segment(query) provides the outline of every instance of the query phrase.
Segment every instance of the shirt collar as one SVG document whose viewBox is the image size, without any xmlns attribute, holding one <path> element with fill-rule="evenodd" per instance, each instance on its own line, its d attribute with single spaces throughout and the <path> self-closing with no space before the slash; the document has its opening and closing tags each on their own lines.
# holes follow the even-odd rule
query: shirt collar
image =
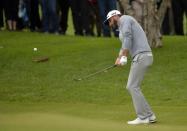
<svg viewBox="0 0 187 131">
<path fill-rule="evenodd" d="M 121 25 L 122 27 L 122 16 L 121 16 L 118 21 L 118 24 L 117 22 L 119 29 Z"/>
</svg>

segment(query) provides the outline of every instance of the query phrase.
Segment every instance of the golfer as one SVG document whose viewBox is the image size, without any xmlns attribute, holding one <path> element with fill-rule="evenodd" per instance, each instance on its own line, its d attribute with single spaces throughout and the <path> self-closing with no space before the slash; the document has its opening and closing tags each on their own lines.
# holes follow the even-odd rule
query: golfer
<svg viewBox="0 0 187 131">
<path fill-rule="evenodd" d="M 137 117 L 135 120 L 129 121 L 127 123 L 132 125 L 141 124 L 145 124 L 152 123 L 156 122 L 156 117 L 151 109 L 142 92 L 141 91 L 140 86 L 144 77 L 144 75 L 146 72 L 149 66 L 151 66 L 153 62 L 153 57 L 152 52 L 147 40 L 145 33 L 140 25 L 133 17 L 126 15 L 121 15 L 121 13 L 117 10 L 112 10 L 107 14 L 107 18 L 104 22 L 104 24 L 109 26 L 112 28 L 118 26 L 119 30 L 119 39 L 121 40 L 122 44 L 120 51 L 115 63 L 117 66 L 121 66 L 127 64 L 127 58 L 129 54 L 132 58 L 132 62 L 130 71 L 127 84 L 127 89 L 132 97 L 133 104 L 137 115 Z"/>
</svg>

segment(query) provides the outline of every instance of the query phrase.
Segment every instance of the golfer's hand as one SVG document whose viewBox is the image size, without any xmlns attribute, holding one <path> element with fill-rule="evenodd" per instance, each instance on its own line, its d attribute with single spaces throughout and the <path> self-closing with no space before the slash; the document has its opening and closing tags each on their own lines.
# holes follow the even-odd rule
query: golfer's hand
<svg viewBox="0 0 187 131">
<path fill-rule="evenodd" d="M 118 57 L 115 62 L 115 65 L 120 66 L 121 66 L 120 59 L 119 57 Z"/>
</svg>

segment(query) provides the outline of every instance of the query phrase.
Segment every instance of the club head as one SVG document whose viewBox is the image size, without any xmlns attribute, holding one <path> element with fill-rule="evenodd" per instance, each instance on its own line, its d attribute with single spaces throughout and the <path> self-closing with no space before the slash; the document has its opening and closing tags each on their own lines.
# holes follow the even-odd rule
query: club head
<svg viewBox="0 0 187 131">
<path fill-rule="evenodd" d="M 74 78 L 75 81 L 81 81 L 83 79 L 79 78 Z"/>
</svg>

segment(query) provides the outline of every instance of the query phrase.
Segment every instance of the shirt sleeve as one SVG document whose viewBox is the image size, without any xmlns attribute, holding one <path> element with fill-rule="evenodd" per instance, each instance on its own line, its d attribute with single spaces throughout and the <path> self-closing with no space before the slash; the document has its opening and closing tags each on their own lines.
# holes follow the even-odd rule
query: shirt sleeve
<svg viewBox="0 0 187 131">
<path fill-rule="evenodd" d="M 122 43 L 122 49 L 126 49 L 130 50 L 132 45 L 132 29 L 131 22 L 128 18 L 123 25 L 122 28 L 121 32 L 122 31 L 123 38 Z"/>
</svg>

